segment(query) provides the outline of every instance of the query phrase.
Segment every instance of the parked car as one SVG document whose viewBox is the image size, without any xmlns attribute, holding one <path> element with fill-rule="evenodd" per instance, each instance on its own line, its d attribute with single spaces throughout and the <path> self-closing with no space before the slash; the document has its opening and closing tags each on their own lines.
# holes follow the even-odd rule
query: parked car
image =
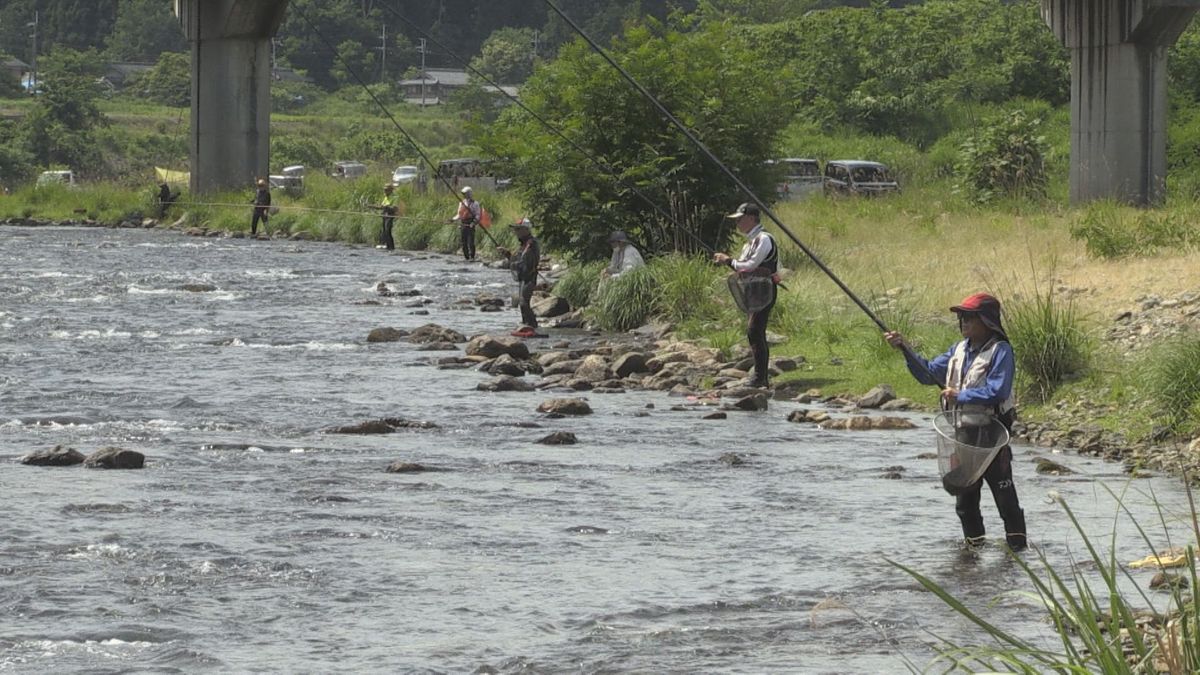
<svg viewBox="0 0 1200 675">
<path fill-rule="evenodd" d="M 826 195 L 879 195 L 891 192 L 897 192 L 901 189 L 887 166 L 878 162 L 858 160 L 832 160 L 826 163 L 824 174 L 824 191 Z"/>
<path fill-rule="evenodd" d="M 403 165 L 396 168 L 392 174 L 392 184 L 400 185 L 416 181 L 420 174 L 420 170 L 418 166 L 408 165 Z"/>
<path fill-rule="evenodd" d="M 821 191 L 824 182 L 819 163 L 816 159 L 802 158 L 784 158 L 776 160 L 768 160 L 767 164 L 777 169 L 781 173 L 779 181 L 776 186 L 777 198 L 784 201 L 802 199 Z"/>
<path fill-rule="evenodd" d="M 473 158 L 462 158 L 440 161 L 437 171 L 439 185 L 443 185 L 440 177 L 444 177 L 456 193 L 461 187 L 469 186 L 476 190 L 495 191 L 506 189 L 511 185 L 511 179 L 503 177 L 496 177 L 495 166 L 492 162 Z"/>
<path fill-rule="evenodd" d="M 280 174 L 277 174 L 268 176 L 270 186 L 274 189 L 281 189 L 288 194 L 298 195 L 302 194 L 304 189 L 304 181 L 305 167 L 302 165 L 292 165 L 282 169 Z"/>
<path fill-rule="evenodd" d="M 36 186 L 45 186 L 55 184 L 64 184 L 71 188 L 77 186 L 76 176 L 72 170 L 51 170 L 44 171 L 37 177 Z"/>
<path fill-rule="evenodd" d="M 367 171 L 367 166 L 361 162 L 355 161 L 336 161 L 330 173 L 330 177 L 341 179 L 349 179 L 358 178 L 366 175 Z"/>
</svg>

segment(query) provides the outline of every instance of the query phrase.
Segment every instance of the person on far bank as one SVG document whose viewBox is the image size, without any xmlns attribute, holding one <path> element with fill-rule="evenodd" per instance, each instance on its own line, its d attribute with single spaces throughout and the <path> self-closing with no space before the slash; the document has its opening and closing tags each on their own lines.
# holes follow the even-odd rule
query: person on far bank
<svg viewBox="0 0 1200 675">
<path fill-rule="evenodd" d="M 513 336 L 526 338 L 539 336 L 537 318 L 531 307 L 531 299 L 536 285 L 540 258 L 540 245 L 531 233 L 532 223 L 528 218 L 524 218 L 510 226 L 517 237 L 520 247 L 515 254 L 502 247 L 497 247 L 498 252 L 508 260 L 511 273 L 518 283 L 520 312 L 523 326 L 512 332 Z"/>
<path fill-rule="evenodd" d="M 754 359 L 754 376 L 752 387 L 768 388 L 769 350 L 766 335 L 768 321 L 775 302 L 778 265 L 778 248 L 772 236 L 764 230 L 761 224 L 759 207 L 751 203 L 743 203 L 728 218 L 735 220 L 735 228 L 747 239 L 737 259 L 720 252 L 714 254 L 713 262 L 728 266 L 741 277 L 767 277 L 771 280 L 768 300 L 762 308 L 748 313 L 747 337 Z"/>
<path fill-rule="evenodd" d="M 956 314 L 963 339 L 955 344 L 946 352 L 930 361 L 916 355 L 911 348 L 906 348 L 906 360 L 909 371 L 920 383 L 942 385 L 941 399 L 945 408 L 985 414 L 1001 423 L 1010 431 L 1015 418 L 1013 387 L 1015 372 L 1015 356 L 1001 322 L 1001 302 L 993 296 L 985 293 L 975 293 L 949 309 Z M 1013 480 L 1011 446 L 1006 445 L 998 452 L 981 479 L 956 496 L 956 509 L 967 545 L 976 546 L 985 542 L 985 530 L 980 509 L 982 481 L 987 482 L 1005 527 L 1006 544 L 1015 552 L 1027 547 L 1026 525 Z M 888 343 L 899 350 L 908 346 L 900 332 L 892 331 L 883 335 Z"/>
<path fill-rule="evenodd" d="M 159 190 L 157 198 L 159 206 L 158 213 L 158 219 L 161 220 L 165 218 L 169 208 L 179 196 L 179 193 L 172 193 L 168 183 L 164 181 L 159 184 Z"/>
<path fill-rule="evenodd" d="M 612 248 L 612 256 L 609 264 L 601 273 L 601 280 L 613 279 L 618 278 L 625 273 L 645 265 L 644 261 L 638 250 L 629 240 L 624 231 L 613 231 L 607 240 Z"/>
<path fill-rule="evenodd" d="M 258 222 L 262 222 L 265 234 L 269 218 L 269 212 L 271 204 L 271 197 L 268 180 L 262 178 L 258 178 L 256 184 L 256 193 L 253 201 L 254 207 L 252 215 L 251 230 L 251 236 L 255 237 L 257 233 Z"/>
<path fill-rule="evenodd" d="M 473 197 L 471 187 L 467 186 L 461 189 L 462 198 L 459 203 L 457 213 L 449 222 L 458 222 L 460 229 L 462 251 L 464 259 L 470 261 L 476 259 L 475 238 L 475 227 L 479 224 L 482 214 L 481 206 Z"/>
<path fill-rule="evenodd" d="M 390 251 L 395 249 L 393 234 L 394 223 L 400 212 L 401 202 L 394 194 L 395 184 L 388 183 L 384 187 L 384 195 L 380 203 L 373 207 L 382 210 L 382 227 L 380 237 L 380 243 L 376 248 L 383 248 Z"/>
</svg>

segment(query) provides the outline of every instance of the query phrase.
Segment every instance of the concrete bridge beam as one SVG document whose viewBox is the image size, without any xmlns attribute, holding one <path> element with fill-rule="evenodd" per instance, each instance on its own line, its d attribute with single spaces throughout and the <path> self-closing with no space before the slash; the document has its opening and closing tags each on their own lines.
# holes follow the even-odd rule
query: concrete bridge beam
<svg viewBox="0 0 1200 675">
<path fill-rule="evenodd" d="M 270 78 L 270 41 L 282 21 L 288 0 L 176 0 L 176 10 L 191 45 L 192 76 L 190 153 L 191 165 L 191 191 L 203 193 L 249 185 L 256 176 L 267 176 L 269 166 Z"/>
<path fill-rule="evenodd" d="M 1073 204 L 1107 198 L 1137 205 L 1159 204 L 1165 196 L 1166 156 L 1166 70 L 1167 50 L 1178 38 L 1200 7 L 1200 0 L 1041 0 L 1041 15 L 1071 53 L 1071 156 L 1070 197 Z"/>
</svg>

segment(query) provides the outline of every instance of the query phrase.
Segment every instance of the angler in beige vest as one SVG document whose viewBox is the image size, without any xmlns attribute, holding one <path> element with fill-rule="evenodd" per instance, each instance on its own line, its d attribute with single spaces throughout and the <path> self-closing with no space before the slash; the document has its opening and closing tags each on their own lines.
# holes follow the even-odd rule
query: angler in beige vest
<svg viewBox="0 0 1200 675">
<path fill-rule="evenodd" d="M 915 355 L 911 348 L 906 349 L 909 370 L 919 382 L 943 386 L 941 397 L 945 408 L 960 410 L 962 414 L 980 416 L 988 423 L 993 417 L 1010 430 L 1015 417 L 1013 386 L 1015 371 L 1015 357 L 1001 322 L 1001 306 L 999 300 L 987 293 L 976 293 L 950 309 L 957 314 L 963 339 L 943 354 L 929 361 Z M 983 478 L 956 495 L 956 508 L 967 544 L 973 546 L 983 544 L 985 531 L 980 510 L 980 494 L 983 481 L 987 482 L 1005 526 L 1007 544 L 1013 551 L 1027 547 L 1026 526 L 1012 477 L 1012 447 L 1004 446 L 984 473 Z M 884 337 L 893 347 L 907 348 L 901 333 L 887 332 Z"/>
</svg>

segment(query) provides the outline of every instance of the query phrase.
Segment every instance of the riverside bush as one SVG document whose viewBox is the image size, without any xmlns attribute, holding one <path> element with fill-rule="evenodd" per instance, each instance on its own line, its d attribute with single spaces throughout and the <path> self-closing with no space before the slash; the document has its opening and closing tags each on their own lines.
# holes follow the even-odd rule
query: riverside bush
<svg viewBox="0 0 1200 675">
<path fill-rule="evenodd" d="M 1090 365 L 1093 346 L 1084 326 L 1083 317 L 1071 300 L 1061 301 L 1048 289 L 1044 294 L 1036 291 L 1031 299 L 1016 300 L 1009 303 L 1006 310 L 1006 329 L 1015 353 L 1019 381 L 1024 384 L 1024 389 L 1041 401 L 1046 400 L 1058 385 L 1070 376 L 1080 374 Z"/>
<path fill-rule="evenodd" d="M 969 138 L 963 143 L 956 172 L 959 177 L 959 188 L 979 202 L 992 201 L 1000 197 L 1011 197 L 1040 199 L 1046 195 L 1048 181 L 1045 165 L 1045 156 L 1049 150 L 1045 140 L 1040 134 L 1041 116 L 1030 116 L 1021 110 L 1015 110 L 987 125 L 977 137 Z"/>
<path fill-rule="evenodd" d="M 605 266 L 605 262 L 599 261 L 590 263 L 573 265 L 558 283 L 553 287 L 553 294 L 566 300 L 572 308 L 580 308 L 590 305 L 599 285 L 600 272 Z"/>
<path fill-rule="evenodd" d="M 1145 374 L 1145 387 L 1149 398 L 1165 415 L 1166 422 L 1176 431 L 1189 432 L 1200 426 L 1200 337 L 1187 336 L 1163 342 L 1150 351 L 1143 370 Z"/>
<path fill-rule="evenodd" d="M 1136 211 L 1121 207 L 1111 201 L 1095 202 L 1088 206 L 1083 216 L 1070 226 L 1070 234 L 1073 239 L 1082 240 L 1089 255 L 1107 260 L 1138 255 L 1150 255 L 1162 249 L 1181 251 L 1193 250 L 1200 242 L 1200 233 L 1191 223 L 1191 214 L 1179 210 L 1169 211 Z"/>
<path fill-rule="evenodd" d="M 716 266 L 701 257 L 672 254 L 653 260 L 649 266 L 652 272 L 656 297 L 655 311 L 657 315 L 675 323 L 690 319 L 706 321 L 718 318 L 721 308 L 713 299 L 719 294 L 729 294 L 725 287 L 726 268 Z"/>
<path fill-rule="evenodd" d="M 652 314 L 656 303 L 656 285 L 652 270 L 648 267 L 643 267 L 628 272 L 601 285 L 595 295 L 595 300 L 584 312 L 597 328 L 608 331 L 626 331 L 643 325 Z"/>
</svg>

